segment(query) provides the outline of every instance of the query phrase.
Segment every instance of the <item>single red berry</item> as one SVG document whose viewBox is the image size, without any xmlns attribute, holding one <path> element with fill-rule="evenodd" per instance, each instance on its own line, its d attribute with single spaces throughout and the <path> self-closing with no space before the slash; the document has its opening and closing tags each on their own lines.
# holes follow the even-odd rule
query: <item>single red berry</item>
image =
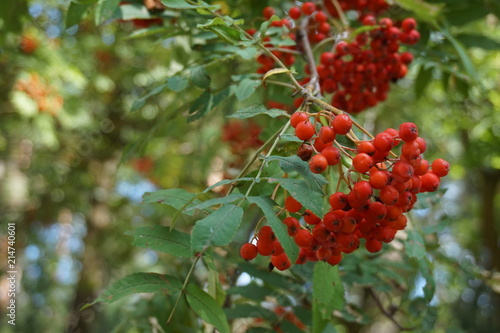
<svg viewBox="0 0 500 333">
<path fill-rule="evenodd" d="M 367 154 L 371 156 L 375 153 L 375 148 L 372 142 L 367 141 L 363 141 L 357 145 L 357 152 L 359 153 L 363 153 Z"/>
<path fill-rule="evenodd" d="M 400 160 L 393 165 L 392 171 L 392 175 L 394 179 L 401 182 L 405 182 L 411 179 L 411 178 L 414 174 L 414 170 L 412 166 L 407 162 L 403 161 Z"/>
<path fill-rule="evenodd" d="M 313 156 L 309 162 L 310 169 L 313 173 L 317 173 L 318 174 L 324 172 L 328 166 L 328 162 L 327 158 L 323 155 L 322 154 L 318 154 L 314 156 Z"/>
<path fill-rule="evenodd" d="M 414 58 L 412 54 L 409 52 L 404 52 L 403 54 L 402 52 L 400 59 L 401 57 L 401 62 L 406 65 L 408 65 L 412 62 Z"/>
<path fill-rule="evenodd" d="M 300 224 L 298 220 L 296 218 L 292 217 L 288 217 L 284 219 L 283 222 L 287 227 L 288 234 L 293 237 L 294 236 L 297 234 L 300 229 Z"/>
<path fill-rule="evenodd" d="M 296 20 L 300 18 L 301 14 L 301 11 L 299 7 L 291 7 L 289 11 L 289 15 L 291 18 Z"/>
<path fill-rule="evenodd" d="M 446 161 L 442 159 L 437 159 L 433 161 L 431 165 L 432 171 L 435 175 L 439 177 L 443 177 L 447 175 L 449 171 L 450 167 L 450 164 Z"/>
<path fill-rule="evenodd" d="M 336 138 L 336 134 L 333 128 L 329 126 L 324 126 L 320 128 L 319 134 L 319 138 L 325 143 L 329 143 L 333 142 Z"/>
<path fill-rule="evenodd" d="M 421 176 L 427 173 L 429 169 L 429 163 L 427 160 L 423 159 L 420 161 L 420 165 L 416 168 L 414 168 L 414 175 Z"/>
<path fill-rule="evenodd" d="M 288 211 L 292 213 L 296 213 L 297 212 L 302 208 L 302 204 L 296 200 L 291 196 L 288 196 L 285 200 L 285 209 Z"/>
<path fill-rule="evenodd" d="M 242 245 L 240 249 L 240 254 L 243 259 L 247 261 L 249 261 L 255 259 L 258 253 L 257 246 L 253 244 L 249 243 L 246 243 Z"/>
<path fill-rule="evenodd" d="M 315 17 L 315 21 L 318 23 L 322 23 L 327 21 L 327 16 L 324 11 L 319 10 L 316 14 Z"/>
<path fill-rule="evenodd" d="M 311 225 L 315 225 L 321 222 L 321 219 L 316 215 L 309 210 L 306 210 L 303 215 L 305 222 Z"/>
<path fill-rule="evenodd" d="M 323 219 L 323 223 L 325 228 L 330 231 L 335 232 L 339 231 L 342 227 L 342 218 L 344 217 L 345 213 L 344 211 L 340 210 L 336 210 L 328 212 L 324 215 Z M 346 196 L 346 204 L 347 202 L 347 194 Z"/>
<path fill-rule="evenodd" d="M 270 243 L 268 243 L 259 238 L 257 242 L 257 249 L 259 254 L 263 256 L 268 256 L 272 254 L 275 246 L 274 241 Z"/>
<path fill-rule="evenodd" d="M 346 206 L 347 202 L 347 196 L 345 193 L 341 192 L 336 192 L 329 197 L 329 202 L 332 209 L 333 210 L 338 210 L 342 209 Z"/>
<path fill-rule="evenodd" d="M 396 203 L 399 197 L 399 192 L 394 186 L 390 185 L 386 185 L 381 189 L 379 193 L 379 197 L 382 202 L 387 205 L 392 205 Z"/>
<path fill-rule="evenodd" d="M 333 53 L 329 52 L 323 52 L 320 57 L 320 63 L 326 66 L 328 66 L 332 65 L 335 59 L 334 57 L 335 57 Z M 327 74 L 331 73 L 328 70 Z"/>
<path fill-rule="evenodd" d="M 381 189 L 386 185 L 387 185 L 389 181 L 389 178 L 388 174 L 384 171 L 375 171 L 370 174 L 369 182 L 371 186 L 375 189 Z"/>
<path fill-rule="evenodd" d="M 302 6 L 302 13 L 305 15 L 311 15 L 316 9 L 316 7 L 314 3 L 310 2 L 304 2 Z"/>
<path fill-rule="evenodd" d="M 382 152 L 388 152 L 391 150 L 394 145 L 394 139 L 392 135 L 388 133 L 384 132 L 377 134 L 374 139 L 373 144 L 376 150 Z"/>
<path fill-rule="evenodd" d="M 321 151 L 321 155 L 322 155 L 326 158 L 328 165 L 335 165 L 339 163 L 341 159 L 341 155 L 339 149 L 333 146 L 327 146 Z"/>
<path fill-rule="evenodd" d="M 317 27 L 318 32 L 322 33 L 327 34 L 330 32 L 330 28 L 331 28 L 330 24 L 326 22 L 324 22 L 320 24 L 318 28 Z"/>
<path fill-rule="evenodd" d="M 345 135 L 346 134 L 351 130 L 352 126 L 352 121 L 350 117 L 345 114 L 341 114 L 336 116 L 335 117 L 332 122 L 332 126 L 336 133 L 341 135 Z"/>
<path fill-rule="evenodd" d="M 330 248 L 326 247 L 320 247 L 316 252 L 316 257 L 321 261 L 326 261 L 332 256 L 332 252 Z"/>
<path fill-rule="evenodd" d="M 393 26 L 393 23 L 391 19 L 389 18 L 383 18 L 381 19 L 380 19 L 379 23 L 382 27 L 389 28 Z"/>
<path fill-rule="evenodd" d="M 373 167 L 374 163 L 372 157 L 365 153 L 359 153 L 359 154 L 355 156 L 352 162 L 352 164 L 355 170 L 360 173 L 365 173 L 367 172 Z"/>
<path fill-rule="evenodd" d="M 406 142 L 409 142 L 415 140 L 418 136 L 418 129 L 417 127 L 414 123 L 408 122 L 400 125 L 399 130 L 399 135 L 400 139 Z"/>
<path fill-rule="evenodd" d="M 352 192 L 355 193 L 356 197 L 361 200 L 368 200 L 371 195 L 373 194 L 373 189 L 369 182 L 361 180 L 356 183 L 355 183 L 352 189 Z"/>
<path fill-rule="evenodd" d="M 292 127 L 296 128 L 298 124 L 302 122 L 307 121 L 309 117 L 307 113 L 298 111 L 299 112 L 295 112 L 291 117 L 291 123 Z"/>
<path fill-rule="evenodd" d="M 303 121 L 305 122 L 300 122 L 297 126 L 295 132 L 296 136 L 301 140 L 308 140 L 314 136 L 315 132 L 315 128 L 314 126 L 311 122 L 307 121 Z"/>
<path fill-rule="evenodd" d="M 410 17 L 411 18 L 408 18 L 404 19 L 401 26 L 403 31 L 406 32 L 410 32 L 411 30 L 415 30 L 417 26 L 417 23 L 415 19 Z"/>
<path fill-rule="evenodd" d="M 271 7 L 269 6 L 264 8 L 262 13 L 264 17 L 268 20 L 275 14 L 275 10 Z"/>
<path fill-rule="evenodd" d="M 279 255 L 271 257 L 271 262 L 273 266 L 277 269 L 281 271 L 283 271 L 287 269 L 291 266 L 291 263 L 287 255 L 284 252 Z"/>
<path fill-rule="evenodd" d="M 269 226 L 264 226 L 259 230 L 258 235 L 259 241 L 261 241 L 264 243 L 270 244 L 273 243 L 276 238 L 274 233 L 271 227 Z"/>
<path fill-rule="evenodd" d="M 313 237 L 311 233 L 308 230 L 302 229 L 298 231 L 299 232 L 295 235 L 294 239 L 297 245 L 301 247 L 307 247 L 311 245 L 313 241 Z"/>
<path fill-rule="evenodd" d="M 435 174 L 431 172 L 429 172 L 422 176 L 421 177 L 421 191 L 424 192 L 432 192 L 436 191 L 439 187 L 440 183 L 440 178 Z"/>
<path fill-rule="evenodd" d="M 339 255 L 331 255 L 327 261 L 330 265 L 334 266 L 340 263 L 342 259 L 342 254 L 337 254 Z"/>
<path fill-rule="evenodd" d="M 371 253 L 375 253 L 381 251 L 383 245 L 382 242 L 373 238 L 366 240 L 366 249 Z"/>
</svg>

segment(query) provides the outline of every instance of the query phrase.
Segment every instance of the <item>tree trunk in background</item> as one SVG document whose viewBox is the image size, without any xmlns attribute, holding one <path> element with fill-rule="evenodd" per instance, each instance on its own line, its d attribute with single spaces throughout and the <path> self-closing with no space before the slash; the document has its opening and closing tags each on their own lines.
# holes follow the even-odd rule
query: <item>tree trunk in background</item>
<svg viewBox="0 0 500 333">
<path fill-rule="evenodd" d="M 481 231 L 483 239 L 483 244 L 487 251 L 486 260 L 484 263 L 486 269 L 500 271 L 500 245 L 499 247 L 498 217 L 495 213 L 495 198 L 497 193 L 497 189 L 500 179 L 500 170 L 496 169 L 488 169 L 482 168 L 479 173 L 481 177 L 481 209 L 480 213 L 481 223 Z"/>
</svg>

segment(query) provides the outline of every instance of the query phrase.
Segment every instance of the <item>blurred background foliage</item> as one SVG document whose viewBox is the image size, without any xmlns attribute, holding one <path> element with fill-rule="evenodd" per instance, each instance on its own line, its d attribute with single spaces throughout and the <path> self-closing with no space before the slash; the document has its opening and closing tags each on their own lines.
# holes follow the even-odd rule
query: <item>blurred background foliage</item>
<svg viewBox="0 0 500 333">
<path fill-rule="evenodd" d="M 172 327 L 164 327 L 173 300 L 165 296 L 131 297 L 112 305 L 99 304 L 80 312 L 78 308 L 94 299 L 110 282 L 138 270 L 159 272 L 184 277 L 190 263 L 145 249 L 134 248 L 125 231 L 147 225 L 167 225 L 174 211 L 170 208 L 140 203 L 143 192 L 179 187 L 195 193 L 225 177 L 235 177 L 255 148 L 237 149 L 223 140 L 225 117 L 241 106 L 272 99 L 289 103 L 292 99 L 280 89 L 259 89 L 245 104 L 232 97 L 224 100 L 201 120 L 186 121 L 191 105 L 203 92 L 203 84 L 178 92 L 163 86 L 168 78 L 179 74 L 181 86 L 188 70 L 212 57 L 214 63 L 206 67 L 214 93 L 224 92 L 232 76 L 255 71 L 256 65 L 246 54 L 213 53 L 214 44 L 201 34 L 193 37 L 187 21 L 178 21 L 179 11 L 148 12 L 140 0 L 117 12 L 105 9 L 118 7 L 119 1 L 19 0 L 0 3 L 0 183 L 1 187 L 0 204 L 3 231 L 9 221 L 17 224 L 18 311 L 15 330 L 2 319 L 1 332 L 199 332 L 195 316 L 182 301 Z M 433 277 L 400 273 L 411 281 L 413 296 L 407 315 L 408 322 L 424 313 L 433 332 L 500 332 L 500 237 L 500 152 L 500 4 L 494 0 L 428 0 L 439 12 L 432 16 L 406 1 L 394 1 L 419 18 L 422 41 L 413 48 L 415 59 L 408 76 L 393 87 L 387 101 L 356 118 L 373 131 L 411 121 L 417 123 L 429 146 L 426 159 L 444 158 L 452 163 L 452 171 L 444 185 L 447 190 L 443 196 L 429 198 L 427 208 L 419 210 L 411 217 L 420 228 L 429 254 L 408 264 L 419 267 L 434 265 Z M 398 332 L 385 317 L 370 312 L 370 302 L 362 303 L 376 320 L 365 326 L 340 317 L 334 329 L 339 332 Z M 243 17 L 249 24 L 261 21 L 260 14 L 267 1 L 216 1 L 232 17 Z M 239 261 L 236 244 L 227 252 L 211 254 L 222 259 L 220 269 L 231 272 Z M 271 136 L 282 121 L 257 118 L 262 142 Z M 6 278 L 1 278 L 0 306 L 6 307 Z M 159 24 L 145 29 L 137 19 L 160 19 Z M 6 258 L 7 237 L 0 235 L 2 258 Z M 246 291 L 257 301 L 262 285 Z M 291 3 L 268 1 L 278 8 L 289 8 Z M 239 268 L 257 277 L 256 267 Z M 373 273 L 367 282 L 375 284 L 380 275 Z M 307 319 L 307 309 L 296 310 L 296 314 Z M 356 255 L 349 264 L 355 265 L 365 257 Z M 437 288 L 425 297 L 424 285 Z M 207 272 L 199 271 L 197 278 L 205 281 Z M 242 230 L 239 240 L 244 241 L 248 230 Z M 398 300 L 388 293 L 386 303 Z"/>
</svg>

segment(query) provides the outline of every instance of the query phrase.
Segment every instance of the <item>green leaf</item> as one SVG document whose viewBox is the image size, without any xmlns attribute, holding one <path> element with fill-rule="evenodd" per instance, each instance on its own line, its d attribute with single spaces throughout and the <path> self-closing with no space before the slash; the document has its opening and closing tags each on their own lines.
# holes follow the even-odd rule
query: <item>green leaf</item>
<svg viewBox="0 0 500 333">
<path fill-rule="evenodd" d="M 500 42 L 492 39 L 486 36 L 477 34 L 461 34 L 455 37 L 465 46 L 469 48 L 472 47 L 483 48 L 481 49 L 493 51 L 496 50 L 500 50 Z"/>
<path fill-rule="evenodd" d="M 318 309 L 323 319 L 327 319 L 331 318 L 333 314 L 333 310 L 339 310 L 343 308 L 345 303 L 344 296 L 344 287 L 340 278 L 338 266 L 332 266 L 328 263 L 319 261 L 315 265 L 313 279 L 313 306 L 317 306 Z"/>
<path fill-rule="evenodd" d="M 206 217 L 196 222 L 192 232 L 191 245 L 192 250 L 196 252 L 202 251 L 211 246 L 215 245 L 220 246 L 229 244 L 233 239 L 241 223 L 243 212 L 243 208 L 230 204 L 226 204 L 221 207 Z"/>
<path fill-rule="evenodd" d="M 247 273 L 254 278 L 258 278 L 263 280 L 266 285 L 271 285 L 274 287 L 283 289 L 289 292 L 293 290 L 294 286 L 290 279 L 282 275 L 278 274 L 270 274 L 268 269 L 265 269 L 257 265 L 250 262 L 241 261 L 238 265 L 239 270 Z"/>
<path fill-rule="evenodd" d="M 454 47 L 457 52 L 460 59 L 465 69 L 471 80 L 476 81 L 478 76 L 471 59 L 470 58 L 466 50 L 460 42 L 448 32 L 446 31 L 442 31 L 443 35 L 449 40 Z"/>
<path fill-rule="evenodd" d="M 154 192 L 148 192 L 144 194 L 143 199 L 143 203 L 156 203 L 165 204 L 174 208 L 178 210 L 182 208 L 197 195 L 186 191 L 182 189 L 165 189 Z M 192 204 L 196 205 L 201 203 L 201 200 L 195 199 Z M 188 215 L 193 215 L 193 211 L 185 213 Z"/>
<path fill-rule="evenodd" d="M 223 18 L 217 17 L 204 24 L 198 24 L 197 26 L 199 29 L 211 31 L 217 35 L 222 39 L 234 45 L 247 45 L 251 44 L 251 40 L 246 37 L 243 32 L 229 25 L 233 23 L 226 22 Z"/>
<path fill-rule="evenodd" d="M 99 0 L 99 1 L 96 6 L 95 14 L 94 19 L 96 25 L 99 25 L 111 18 L 115 17 L 116 13 L 118 12 L 119 4 L 122 0 Z"/>
<path fill-rule="evenodd" d="M 424 298 L 428 301 L 426 302 L 430 302 L 434 296 L 436 285 L 435 280 L 433 274 L 433 265 L 427 258 L 423 258 L 419 260 L 418 261 L 419 268 L 423 278 L 426 280 L 426 284 L 423 289 L 424 293 Z"/>
<path fill-rule="evenodd" d="M 144 227 L 125 232 L 126 235 L 135 236 L 134 240 L 132 244 L 139 247 L 148 248 L 157 251 L 171 254 L 175 256 L 188 258 L 192 256 L 190 244 L 190 235 L 176 230 L 169 227 L 159 226 L 151 226 L 149 227 Z"/>
<path fill-rule="evenodd" d="M 230 333 L 230 329 L 226 315 L 221 307 L 211 296 L 194 284 L 188 284 L 186 291 L 186 297 L 190 306 L 199 317 L 206 322 L 215 326 L 220 333 Z"/>
<path fill-rule="evenodd" d="M 418 18 L 426 22 L 435 23 L 441 12 L 443 5 L 441 4 L 430 4 L 421 0 L 395 0 L 395 2 L 405 9 L 411 11 L 415 12 L 417 14 Z"/>
<path fill-rule="evenodd" d="M 269 181 L 271 183 L 278 183 L 284 188 L 298 201 L 306 208 L 312 211 L 316 215 L 321 218 L 324 214 L 323 203 L 323 195 L 316 191 L 310 190 L 307 182 L 303 180 L 283 178 L 270 178 Z"/>
<path fill-rule="evenodd" d="M 273 321 L 277 319 L 277 315 L 272 311 L 268 309 L 254 305 L 250 304 L 240 304 L 233 307 L 234 308 L 225 309 L 225 312 L 228 318 L 228 319 L 243 318 L 262 318 L 267 321 Z"/>
<path fill-rule="evenodd" d="M 277 238 L 281 244 L 285 252 L 292 263 L 296 261 L 299 251 L 297 246 L 293 240 L 288 234 L 287 228 L 282 222 L 276 215 L 273 208 L 276 204 L 269 197 L 259 196 L 248 196 L 248 201 L 257 205 L 264 213 L 266 217 L 268 223 L 272 228 Z"/>
<path fill-rule="evenodd" d="M 175 92 L 179 92 L 184 90 L 187 86 L 188 83 L 188 79 L 184 77 L 178 75 L 174 75 L 167 80 L 167 87 L 171 90 Z"/>
<path fill-rule="evenodd" d="M 245 100 L 251 96 L 261 84 L 260 81 L 247 78 L 245 78 L 237 84 L 232 86 L 234 92 L 239 102 Z"/>
<path fill-rule="evenodd" d="M 65 27 L 70 27 L 79 23 L 87 12 L 91 5 L 87 4 L 80 4 L 73 2 L 71 2 L 69 7 L 67 11 L 65 22 Z"/>
<path fill-rule="evenodd" d="M 117 10 L 113 14 L 112 18 L 124 20 L 143 19 L 147 19 L 151 18 L 151 15 L 145 6 L 141 4 L 125 4 L 119 5 Z"/>
<path fill-rule="evenodd" d="M 470 3 L 468 6 L 455 9 L 456 10 L 448 11 L 445 15 L 448 22 L 455 26 L 461 26 L 466 24 L 483 18 L 491 12 L 488 9 L 480 4 L 476 3 Z"/>
<path fill-rule="evenodd" d="M 227 293 L 231 295 L 239 295 L 249 299 L 259 301 L 263 301 L 267 298 L 275 294 L 273 290 L 266 286 L 259 286 L 254 281 L 249 284 L 244 286 L 238 287 L 232 287 L 227 290 Z"/>
<path fill-rule="evenodd" d="M 244 178 L 230 179 L 225 179 L 218 182 L 206 188 L 203 192 L 204 193 L 206 193 L 217 187 L 221 186 L 235 183 L 240 182 L 244 182 L 253 181 L 256 179 L 252 177 L 242 177 Z M 256 180 L 256 182 L 259 182 L 259 180 Z"/>
<path fill-rule="evenodd" d="M 279 109 L 271 108 L 273 109 L 268 109 L 262 105 L 254 105 L 241 109 L 240 109 L 231 115 L 227 116 L 230 118 L 244 119 L 253 117 L 258 115 L 265 114 L 273 118 L 281 116 L 286 116 L 288 115 L 286 111 Z"/>
<path fill-rule="evenodd" d="M 183 0 L 162 0 L 161 2 L 167 7 L 175 9 L 192 9 L 205 8 L 215 10 L 219 8 L 219 6 L 217 5 L 209 5 L 202 1 L 198 1 L 198 5 L 194 5 L 190 4 Z"/>
<path fill-rule="evenodd" d="M 190 79 L 193 84 L 203 89 L 210 89 L 211 79 L 203 66 L 197 66 L 190 69 Z"/>
<path fill-rule="evenodd" d="M 141 108 L 145 105 L 148 98 L 152 96 L 156 95 L 162 92 L 166 88 L 168 84 L 166 83 L 165 83 L 158 86 L 153 89 L 148 93 L 137 100 L 133 102 L 131 109 L 132 112 L 137 110 Z"/>
<path fill-rule="evenodd" d="M 173 30 L 171 26 L 167 27 L 161 26 L 155 26 L 153 27 L 145 28 L 133 31 L 131 34 L 124 38 L 126 40 L 133 39 L 142 38 L 158 34 L 163 40 L 172 37 L 187 34 L 183 31 Z"/>
<path fill-rule="evenodd" d="M 273 155 L 268 157 L 265 161 L 271 161 L 278 160 L 280 168 L 287 173 L 297 172 L 303 177 L 307 185 L 310 189 L 318 192 L 323 193 L 322 186 L 329 183 L 325 177 L 321 175 L 312 173 L 310 169 L 309 164 L 301 159 L 296 155 L 286 157 Z"/>
<path fill-rule="evenodd" d="M 134 273 L 123 278 L 115 282 L 109 287 L 96 299 L 91 303 L 86 304 L 82 309 L 82 310 L 92 305 L 102 301 L 109 303 L 112 303 L 124 297 L 138 293 L 152 293 L 161 294 L 165 296 L 172 294 L 181 290 L 183 283 L 177 278 L 172 276 L 153 273 Z"/>
<path fill-rule="evenodd" d="M 206 115 L 213 107 L 213 100 L 214 96 L 208 91 L 206 91 L 196 99 L 191 106 L 189 110 L 188 121 L 189 122 L 199 119 Z"/>
<path fill-rule="evenodd" d="M 236 52 L 240 57 L 246 60 L 250 60 L 254 58 L 257 53 L 257 49 L 254 47 L 245 47 L 247 48 L 238 49 Z"/>
<path fill-rule="evenodd" d="M 426 252 L 424 240 L 421 235 L 417 230 L 413 229 L 409 229 L 408 232 L 408 237 L 406 241 L 405 242 L 406 252 L 410 258 L 411 257 L 418 259 L 422 259 L 425 255 Z"/>
<path fill-rule="evenodd" d="M 432 77 L 433 67 L 422 65 L 419 69 L 415 82 L 415 89 L 416 99 L 418 99 L 422 97 L 425 91 L 425 90 L 431 81 Z"/>
<path fill-rule="evenodd" d="M 192 211 L 190 210 L 198 209 L 202 210 L 218 204 L 224 204 L 231 203 L 239 199 L 244 198 L 244 195 L 239 193 L 232 193 L 224 197 L 210 199 L 203 202 L 199 204 L 191 206 L 185 210 L 187 211 Z"/>
</svg>

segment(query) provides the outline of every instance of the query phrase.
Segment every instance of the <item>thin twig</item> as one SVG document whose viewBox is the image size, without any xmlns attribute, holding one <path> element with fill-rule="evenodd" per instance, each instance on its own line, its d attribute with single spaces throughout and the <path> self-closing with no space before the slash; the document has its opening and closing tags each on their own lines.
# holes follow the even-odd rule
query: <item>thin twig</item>
<svg viewBox="0 0 500 333">
<path fill-rule="evenodd" d="M 371 288 L 368 288 L 368 291 L 383 314 L 389 319 L 397 326 L 400 331 L 411 331 L 416 329 L 418 327 L 405 327 L 400 324 L 394 317 L 394 314 L 387 311 L 384 307 L 380 300 Z"/>
</svg>

